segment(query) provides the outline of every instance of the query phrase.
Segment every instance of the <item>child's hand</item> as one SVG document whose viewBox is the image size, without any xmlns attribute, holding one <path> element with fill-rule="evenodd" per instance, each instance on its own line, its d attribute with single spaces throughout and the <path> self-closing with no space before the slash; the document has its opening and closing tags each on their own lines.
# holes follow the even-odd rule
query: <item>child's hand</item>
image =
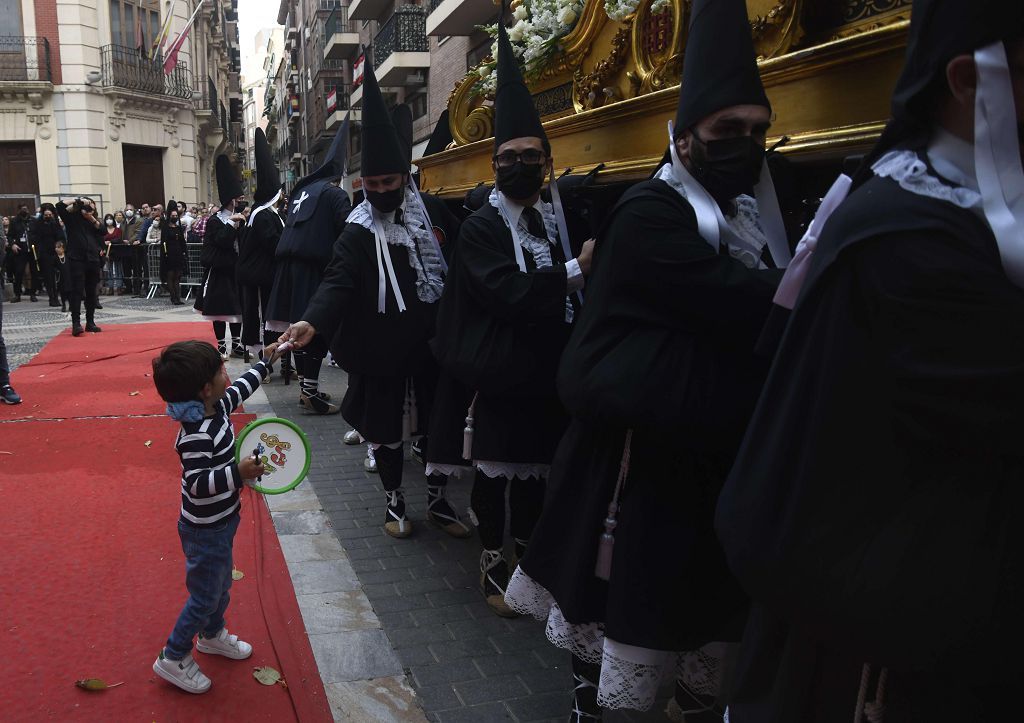
<svg viewBox="0 0 1024 723">
<path fill-rule="evenodd" d="M 277 361 L 282 355 L 278 350 L 281 343 L 280 341 L 267 345 L 264 349 L 264 361 L 269 365 L 270 365 Z"/>
<path fill-rule="evenodd" d="M 265 474 L 265 470 L 261 461 L 257 461 L 252 456 L 247 456 L 241 460 L 238 464 L 239 473 L 243 480 L 247 482 L 253 480 Z"/>
</svg>

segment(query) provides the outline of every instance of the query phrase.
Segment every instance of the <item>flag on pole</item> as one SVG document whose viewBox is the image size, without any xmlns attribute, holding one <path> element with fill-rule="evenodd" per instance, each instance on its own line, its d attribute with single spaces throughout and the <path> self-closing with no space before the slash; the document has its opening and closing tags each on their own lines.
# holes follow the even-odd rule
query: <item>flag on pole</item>
<svg viewBox="0 0 1024 723">
<path fill-rule="evenodd" d="M 135 45 L 141 59 L 148 59 L 142 21 L 143 10 L 140 2 L 136 8 Z"/>
<path fill-rule="evenodd" d="M 183 29 L 176 40 L 172 44 L 168 52 L 164 65 L 164 71 L 165 75 L 169 75 L 174 69 L 177 63 L 177 58 L 181 48 L 197 15 L 202 7 L 202 2 L 200 2 L 191 16 L 186 23 Z"/>
<path fill-rule="evenodd" d="M 154 39 L 152 53 L 154 57 L 162 50 L 168 36 L 170 32 L 170 28 L 173 20 L 177 0 L 173 0 L 171 7 L 158 34 Z M 200 7 L 203 3 L 199 3 Z"/>
</svg>

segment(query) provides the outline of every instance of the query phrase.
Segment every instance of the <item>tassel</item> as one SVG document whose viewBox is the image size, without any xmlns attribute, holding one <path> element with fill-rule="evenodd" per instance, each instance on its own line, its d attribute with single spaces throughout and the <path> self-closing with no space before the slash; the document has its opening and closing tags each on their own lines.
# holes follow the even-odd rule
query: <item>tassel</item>
<svg viewBox="0 0 1024 723">
<path fill-rule="evenodd" d="M 617 508 L 616 502 L 609 504 L 608 515 L 604 521 L 605 532 L 600 536 L 597 560 L 595 568 L 595 576 L 606 581 L 610 580 L 614 543 L 614 531 L 617 524 L 616 518 Z"/>
<path fill-rule="evenodd" d="M 608 507 L 608 515 L 603 522 L 605 530 L 600 536 L 596 563 L 594 572 L 595 576 L 606 581 L 610 580 L 614 543 L 614 531 L 617 526 L 617 513 L 620 494 L 629 471 L 631 448 L 632 429 L 626 431 L 622 458 L 613 498 Z"/>
<path fill-rule="evenodd" d="M 470 406 L 467 411 L 467 416 L 465 421 L 466 425 L 464 429 L 464 438 L 462 455 L 465 460 L 472 461 L 475 404 L 477 400 L 477 396 L 475 394 Z"/>
</svg>

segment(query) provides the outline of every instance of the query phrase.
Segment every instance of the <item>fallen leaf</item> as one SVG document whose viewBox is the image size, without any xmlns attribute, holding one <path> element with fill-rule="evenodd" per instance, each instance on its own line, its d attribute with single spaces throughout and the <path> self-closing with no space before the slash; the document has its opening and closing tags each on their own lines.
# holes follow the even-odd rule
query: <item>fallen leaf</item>
<svg viewBox="0 0 1024 723">
<path fill-rule="evenodd" d="M 268 686 L 280 683 L 283 687 L 287 688 L 285 681 L 280 677 L 280 673 L 275 669 L 268 666 L 254 668 L 253 676 L 261 683 Z"/>
<path fill-rule="evenodd" d="M 236 568 L 233 568 L 231 576 L 232 576 L 232 580 L 240 580 L 244 577 L 244 573 Z"/>
<path fill-rule="evenodd" d="M 75 681 L 75 686 L 81 689 L 89 691 L 100 691 L 119 686 L 124 684 L 124 681 L 111 684 L 107 684 L 104 680 L 96 678 L 89 678 Z"/>
<path fill-rule="evenodd" d="M 144 443 L 144 444 L 147 448 L 152 446 L 152 441 L 150 440 L 146 440 Z"/>
<path fill-rule="evenodd" d="M 133 391 L 129 393 L 129 396 L 137 396 L 141 394 L 141 392 L 137 391 Z"/>
</svg>

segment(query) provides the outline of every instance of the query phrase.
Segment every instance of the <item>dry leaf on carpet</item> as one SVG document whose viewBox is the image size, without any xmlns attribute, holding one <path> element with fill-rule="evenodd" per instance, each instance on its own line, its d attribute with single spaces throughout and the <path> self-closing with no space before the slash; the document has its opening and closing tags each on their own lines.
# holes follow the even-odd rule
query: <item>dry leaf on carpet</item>
<svg viewBox="0 0 1024 723">
<path fill-rule="evenodd" d="M 275 669 L 269 666 L 254 668 L 253 677 L 263 684 L 269 686 L 279 682 L 283 687 L 287 688 L 287 684 L 281 677 L 279 672 Z"/>
<path fill-rule="evenodd" d="M 89 691 L 100 691 L 119 686 L 124 684 L 124 681 L 111 684 L 107 684 L 104 680 L 96 678 L 89 678 L 75 681 L 75 686 L 81 689 Z"/>
<path fill-rule="evenodd" d="M 244 576 L 243 572 L 233 567 L 232 574 L 232 580 L 241 580 Z"/>
</svg>

